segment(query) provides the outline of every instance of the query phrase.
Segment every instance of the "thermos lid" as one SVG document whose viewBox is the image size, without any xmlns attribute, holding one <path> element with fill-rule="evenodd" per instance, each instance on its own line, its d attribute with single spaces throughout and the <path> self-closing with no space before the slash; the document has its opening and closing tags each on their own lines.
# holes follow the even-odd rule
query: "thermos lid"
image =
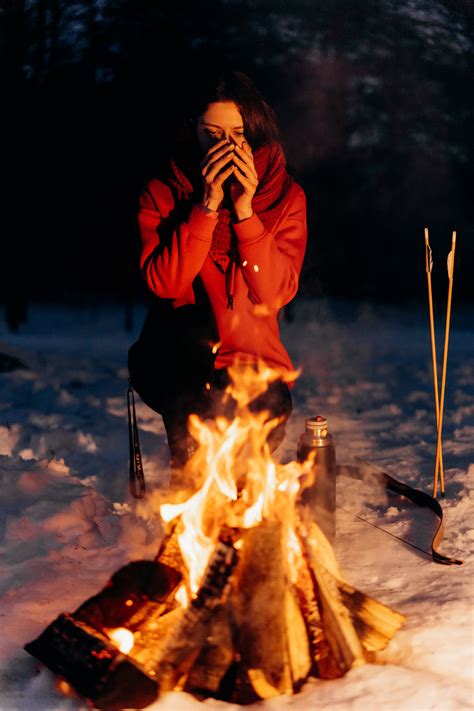
<svg viewBox="0 0 474 711">
<path fill-rule="evenodd" d="M 320 415 L 312 417 L 305 420 L 306 431 L 310 433 L 314 436 L 320 438 L 325 438 L 328 434 L 328 423 L 327 418 Z"/>
</svg>

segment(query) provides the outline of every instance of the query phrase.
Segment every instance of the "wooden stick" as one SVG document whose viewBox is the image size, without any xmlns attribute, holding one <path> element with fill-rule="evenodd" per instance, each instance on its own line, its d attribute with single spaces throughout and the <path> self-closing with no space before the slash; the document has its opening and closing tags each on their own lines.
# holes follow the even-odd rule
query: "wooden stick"
<svg viewBox="0 0 474 711">
<path fill-rule="evenodd" d="M 433 308 L 432 287 L 431 277 L 432 265 L 432 252 L 429 241 L 428 227 L 424 231 L 425 241 L 426 263 L 426 269 L 428 288 L 429 311 L 430 323 L 431 347 L 432 359 L 433 379 L 435 399 L 436 417 L 436 427 L 438 433 L 439 425 L 439 391 L 437 367 L 436 345 Z M 439 464 L 440 470 L 441 481 L 444 481 L 444 473 L 442 451 L 441 451 Z M 438 471 L 437 467 L 434 474 L 435 481 L 437 481 Z"/>
<path fill-rule="evenodd" d="M 437 489 L 437 475 L 441 454 L 441 445 L 444 405 L 448 351 L 450 327 L 450 322 L 452 295 L 454 264 L 456 241 L 456 231 L 452 232 L 452 245 L 451 250 L 448 256 L 448 276 L 449 280 L 447 310 L 445 335 L 444 348 L 442 376 L 439 417 L 436 458 L 433 491 L 433 497 L 436 497 Z M 444 477 L 441 475 L 441 493 L 444 497 Z"/>
</svg>

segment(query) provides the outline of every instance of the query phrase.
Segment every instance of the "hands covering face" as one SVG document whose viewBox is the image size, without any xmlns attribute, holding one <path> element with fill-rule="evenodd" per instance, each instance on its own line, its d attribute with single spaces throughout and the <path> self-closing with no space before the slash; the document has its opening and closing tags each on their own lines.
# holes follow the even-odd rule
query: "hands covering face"
<svg viewBox="0 0 474 711">
<path fill-rule="evenodd" d="M 225 138 L 210 148 L 201 163 L 201 168 L 204 184 L 204 193 L 203 204 L 210 209 L 217 210 L 224 197 L 224 183 L 232 174 L 236 179 L 230 187 L 230 196 L 238 219 L 242 220 L 253 215 L 252 200 L 258 186 L 258 178 L 254 163 L 252 151 L 248 143 L 243 141 L 242 146 L 232 143 Z"/>
</svg>

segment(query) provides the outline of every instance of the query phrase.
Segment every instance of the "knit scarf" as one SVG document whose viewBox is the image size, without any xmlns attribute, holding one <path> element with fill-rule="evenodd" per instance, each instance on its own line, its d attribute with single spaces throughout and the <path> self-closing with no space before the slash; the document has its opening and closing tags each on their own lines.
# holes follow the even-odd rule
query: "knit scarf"
<svg viewBox="0 0 474 711">
<path fill-rule="evenodd" d="M 282 147 L 275 142 L 261 147 L 254 152 L 254 162 L 259 181 L 258 187 L 252 202 L 254 211 L 259 217 L 266 229 L 270 229 L 278 219 L 285 205 L 287 196 L 293 180 L 286 171 L 286 162 Z M 219 209 L 218 221 L 213 233 L 210 254 L 218 266 L 229 258 L 233 261 L 237 261 L 238 257 L 236 246 L 236 239 L 231 225 L 232 211 L 225 201 Z M 178 199 L 188 200 L 199 193 L 201 186 L 195 184 L 201 179 L 199 175 L 194 175 L 191 182 L 192 170 L 188 169 L 187 174 L 178 165 L 176 161 L 172 160 L 169 182 L 178 192 Z"/>
</svg>

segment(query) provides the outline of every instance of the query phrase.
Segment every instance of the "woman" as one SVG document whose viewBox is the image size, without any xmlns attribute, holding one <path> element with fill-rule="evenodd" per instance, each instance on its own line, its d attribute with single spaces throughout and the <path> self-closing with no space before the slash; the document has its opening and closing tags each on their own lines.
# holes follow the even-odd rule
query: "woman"
<svg viewBox="0 0 474 711">
<path fill-rule="evenodd" d="M 144 401 L 162 415 L 171 453 L 172 469 L 182 467 L 196 445 L 187 432 L 187 417 L 193 411 L 206 418 L 221 413 L 231 416 L 231 405 L 224 406 L 220 397 L 228 382 L 227 367 L 236 362 L 255 363 L 259 360 L 284 373 L 294 368 L 280 339 L 277 319 L 279 310 L 295 296 L 306 245 L 306 217 L 305 194 L 287 173 L 274 113 L 261 97 L 248 76 L 233 71 L 207 86 L 201 86 L 187 123 L 188 135 L 177 146 L 167 176 L 150 180 L 140 197 L 138 218 L 141 240 L 140 270 L 155 299 L 139 339 L 129 351 L 130 380 Z M 270 445 L 274 450 L 284 437 L 284 424 L 291 412 L 291 397 L 287 383 L 276 381 L 267 392 L 252 403 L 252 407 L 282 417 L 282 424 L 271 434 Z"/>
</svg>

